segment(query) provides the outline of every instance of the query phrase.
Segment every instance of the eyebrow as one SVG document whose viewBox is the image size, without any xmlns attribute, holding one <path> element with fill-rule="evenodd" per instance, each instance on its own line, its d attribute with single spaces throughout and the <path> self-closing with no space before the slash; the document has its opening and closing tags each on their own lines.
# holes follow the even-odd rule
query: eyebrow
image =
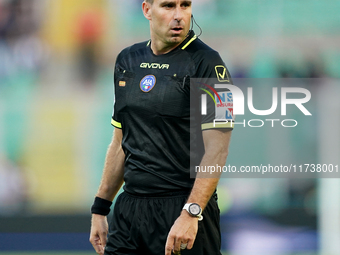
<svg viewBox="0 0 340 255">
<path fill-rule="evenodd" d="M 160 2 L 160 5 L 172 4 L 176 2 L 177 1 L 172 0 L 174 1 L 169 0 L 165 0 L 165 1 Z M 190 4 L 191 6 L 192 2 L 191 0 L 183 0 L 185 1 L 181 1 L 180 4 L 187 3 L 185 4 Z"/>
</svg>

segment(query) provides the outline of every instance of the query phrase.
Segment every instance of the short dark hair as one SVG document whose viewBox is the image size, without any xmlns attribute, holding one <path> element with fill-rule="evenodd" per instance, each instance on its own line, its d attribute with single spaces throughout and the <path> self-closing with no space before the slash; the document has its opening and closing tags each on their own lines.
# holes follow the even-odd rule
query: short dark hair
<svg viewBox="0 0 340 255">
<path fill-rule="evenodd" d="M 145 0 L 145 2 L 147 2 L 151 4 L 153 4 L 154 0 Z"/>
</svg>

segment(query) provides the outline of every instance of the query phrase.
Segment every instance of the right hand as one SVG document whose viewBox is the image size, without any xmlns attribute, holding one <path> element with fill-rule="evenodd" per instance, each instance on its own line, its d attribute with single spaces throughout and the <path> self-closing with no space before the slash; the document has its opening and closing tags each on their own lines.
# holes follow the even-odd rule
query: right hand
<svg viewBox="0 0 340 255">
<path fill-rule="evenodd" d="M 104 249 L 107 241 L 108 227 L 107 217 L 102 215 L 94 214 L 92 214 L 91 229 L 90 235 L 90 239 L 89 239 L 97 254 L 103 255 L 104 253 Z"/>
</svg>

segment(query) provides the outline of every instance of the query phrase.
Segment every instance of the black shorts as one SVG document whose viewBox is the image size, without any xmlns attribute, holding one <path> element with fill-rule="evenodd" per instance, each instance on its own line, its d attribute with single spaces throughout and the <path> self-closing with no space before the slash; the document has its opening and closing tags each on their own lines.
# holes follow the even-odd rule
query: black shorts
<svg viewBox="0 0 340 255">
<path fill-rule="evenodd" d="M 105 255 L 161 255 L 165 254 L 165 245 L 168 234 L 174 222 L 180 214 L 189 194 L 181 194 L 177 193 L 162 197 L 140 197 L 123 192 L 117 199 L 114 209 L 107 244 L 105 250 Z M 181 255 L 220 255 L 221 242 L 219 209 L 217 203 L 217 195 L 214 194 L 203 212 L 203 220 L 198 222 L 198 232 L 192 250 L 182 250 Z"/>
</svg>

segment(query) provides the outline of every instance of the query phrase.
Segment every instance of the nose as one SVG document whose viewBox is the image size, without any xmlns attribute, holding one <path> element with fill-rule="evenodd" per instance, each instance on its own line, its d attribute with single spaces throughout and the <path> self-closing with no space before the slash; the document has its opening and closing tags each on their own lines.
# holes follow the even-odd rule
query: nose
<svg viewBox="0 0 340 255">
<path fill-rule="evenodd" d="M 183 18 L 183 11 L 181 7 L 182 6 L 177 6 L 175 10 L 174 17 L 174 19 L 178 21 L 179 23 Z"/>
</svg>

